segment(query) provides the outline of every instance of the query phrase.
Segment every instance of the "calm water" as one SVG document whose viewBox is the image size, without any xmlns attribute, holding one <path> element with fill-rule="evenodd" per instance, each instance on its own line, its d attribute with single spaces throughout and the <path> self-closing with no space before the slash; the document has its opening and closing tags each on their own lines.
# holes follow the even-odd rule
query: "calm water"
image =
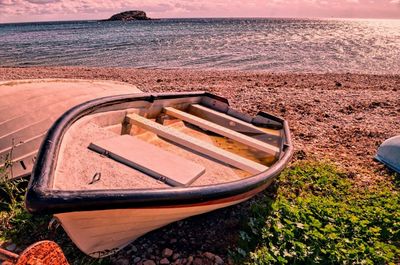
<svg viewBox="0 0 400 265">
<path fill-rule="evenodd" d="M 400 73 L 400 20 L 308 20 L 286 19 L 170 19 L 127 23 L 121 22 L 102 22 L 92 21 L 18 24 L 0 24 L 0 66 L 66 65 L 71 66 L 108 66 L 158 68 L 181 68 L 226 69 L 305 72 L 350 72 L 373 73 Z"/>
</svg>

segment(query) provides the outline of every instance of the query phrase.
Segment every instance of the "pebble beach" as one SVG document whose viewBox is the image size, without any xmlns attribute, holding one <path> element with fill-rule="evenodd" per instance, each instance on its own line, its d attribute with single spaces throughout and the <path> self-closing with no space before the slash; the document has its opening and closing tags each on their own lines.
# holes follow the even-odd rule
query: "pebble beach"
<svg viewBox="0 0 400 265">
<path fill-rule="evenodd" d="M 295 151 L 293 162 L 297 160 L 329 161 L 343 168 L 357 181 L 358 185 L 368 185 L 385 177 L 387 172 L 383 166 L 373 160 L 377 148 L 385 139 L 400 134 L 399 120 L 400 114 L 400 75 L 394 74 L 380 75 L 343 73 L 345 74 L 277 73 L 252 71 L 210 70 L 175 70 L 119 68 L 71 67 L 41 67 L 13 68 L 1 67 L 0 72 L 0 80 L 56 78 L 95 79 L 120 81 L 134 85 L 144 92 L 195 91 L 199 90 L 208 91 L 227 98 L 234 109 L 253 115 L 260 111 L 265 111 L 285 118 L 289 123 L 294 141 Z M 186 264 L 190 261 L 194 264 L 221 264 L 227 261 L 228 250 L 236 240 L 234 231 L 239 228 L 240 216 L 245 214 L 252 200 L 245 203 L 181 221 L 145 235 L 114 256 L 113 261 L 118 264 L 142 263 L 147 265 L 156 264 Z"/>
</svg>

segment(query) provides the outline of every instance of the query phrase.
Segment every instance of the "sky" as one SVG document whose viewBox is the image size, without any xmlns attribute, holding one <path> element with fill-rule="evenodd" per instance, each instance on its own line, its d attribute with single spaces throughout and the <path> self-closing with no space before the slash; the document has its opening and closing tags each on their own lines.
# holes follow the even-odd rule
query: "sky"
<svg viewBox="0 0 400 265">
<path fill-rule="evenodd" d="M 377 18 L 400 19 L 400 0 L 251 0 L 247 1 L 239 0 L 117 0 L 100 1 L 89 0 L 0 0 L 0 23 L 63 20 L 73 20 L 102 19 L 110 17 L 112 14 L 128 10 L 144 10 L 151 18 L 183 18 L 206 17 L 258 17 L 331 18 Z"/>
</svg>

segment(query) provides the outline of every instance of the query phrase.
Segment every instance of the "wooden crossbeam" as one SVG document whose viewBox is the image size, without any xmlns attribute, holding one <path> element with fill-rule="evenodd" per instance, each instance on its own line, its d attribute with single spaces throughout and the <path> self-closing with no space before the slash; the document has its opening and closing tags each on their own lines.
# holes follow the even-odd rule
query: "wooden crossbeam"
<svg viewBox="0 0 400 265">
<path fill-rule="evenodd" d="M 184 146 L 190 149 L 208 156 L 212 158 L 225 163 L 254 174 L 257 174 L 264 171 L 268 169 L 268 167 L 222 149 L 203 141 L 180 132 L 172 128 L 162 125 L 150 120 L 143 117 L 137 114 L 129 114 L 127 116 L 128 122 L 137 125 L 171 141 Z"/>
<path fill-rule="evenodd" d="M 165 107 L 164 112 L 168 115 L 182 120 L 205 129 L 237 141 L 244 144 L 267 153 L 272 155 L 276 155 L 281 150 L 277 147 L 272 145 L 258 140 L 219 125 L 198 117 L 179 110 L 172 107 Z"/>
<path fill-rule="evenodd" d="M 236 131 L 239 132 L 243 132 L 257 134 L 267 134 L 279 136 L 279 131 L 273 132 L 272 130 L 267 132 L 253 125 L 239 119 L 212 109 L 206 107 L 198 104 L 191 104 L 189 107 L 189 111 L 190 113 L 202 118 L 213 122 Z"/>
</svg>

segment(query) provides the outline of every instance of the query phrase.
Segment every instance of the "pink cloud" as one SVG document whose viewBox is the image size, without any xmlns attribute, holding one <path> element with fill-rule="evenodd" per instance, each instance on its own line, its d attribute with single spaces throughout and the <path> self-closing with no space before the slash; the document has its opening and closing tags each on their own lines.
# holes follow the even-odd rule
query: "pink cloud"
<svg viewBox="0 0 400 265">
<path fill-rule="evenodd" d="M 247 1 L 235 0 L 228 1 L 224 0 L 198 0 L 194 1 L 184 0 L 115 0 L 111 1 L 77 0 L 0 0 L 0 22 L 42 21 L 53 20 L 104 19 L 115 13 L 126 10 L 137 9 L 146 11 L 150 17 L 162 18 L 169 17 L 338 17 L 361 18 L 400 18 L 400 0 L 276 0 L 251 0 Z"/>
</svg>

